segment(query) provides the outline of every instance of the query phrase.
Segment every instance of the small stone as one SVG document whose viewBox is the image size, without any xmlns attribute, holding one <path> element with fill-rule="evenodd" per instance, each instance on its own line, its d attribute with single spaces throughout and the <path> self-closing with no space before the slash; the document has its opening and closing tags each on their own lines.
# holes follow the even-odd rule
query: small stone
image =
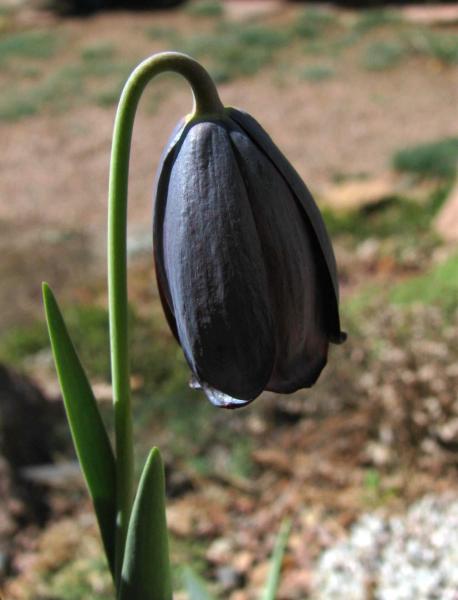
<svg viewBox="0 0 458 600">
<path fill-rule="evenodd" d="M 369 206 L 378 204 L 388 197 L 392 197 L 398 192 L 398 184 L 393 178 L 392 174 L 388 173 L 369 179 L 355 180 L 347 181 L 328 187 L 321 192 L 320 197 L 324 205 L 328 206 L 337 211 L 347 211 L 360 209 Z"/>
<path fill-rule="evenodd" d="M 239 572 L 242 573 L 246 572 L 250 568 L 253 563 L 254 557 L 252 553 L 247 551 L 238 553 L 232 562 L 233 567 Z"/>
<path fill-rule="evenodd" d="M 363 515 L 353 527 L 347 539 L 340 542 L 323 553 L 318 563 L 313 580 L 314 600 L 331 600 L 337 597 L 343 597 L 355 600 L 366 600 L 368 588 L 376 600 L 404 600 L 457 599 L 458 579 L 458 537 L 452 535 L 458 526 L 458 499 L 449 493 L 443 496 L 428 496 L 417 502 L 403 515 L 391 519 L 377 515 Z"/>
<path fill-rule="evenodd" d="M 458 22 L 458 7 L 455 3 L 449 6 L 442 6 L 437 3 L 430 6 L 424 6 L 414 5 L 409 7 L 405 7 L 402 12 L 404 19 L 410 22 L 420 25 L 452 25 Z"/>
<path fill-rule="evenodd" d="M 229 563 L 232 557 L 233 553 L 233 544 L 229 539 L 225 538 L 219 538 L 214 541 L 207 550 L 206 557 L 210 562 L 217 564 L 225 564 Z"/>
<path fill-rule="evenodd" d="M 233 589 L 236 587 L 238 587 L 241 582 L 240 574 L 234 569 L 230 566 L 221 566 L 216 569 L 216 577 L 222 588 L 226 591 Z"/>
</svg>

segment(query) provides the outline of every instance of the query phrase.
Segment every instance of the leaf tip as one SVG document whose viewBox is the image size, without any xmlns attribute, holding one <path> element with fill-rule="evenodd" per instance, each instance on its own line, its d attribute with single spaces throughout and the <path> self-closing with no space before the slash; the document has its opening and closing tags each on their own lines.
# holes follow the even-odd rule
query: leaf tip
<svg viewBox="0 0 458 600">
<path fill-rule="evenodd" d="M 161 460 L 161 455 L 158 447 L 155 446 L 151 448 L 149 456 L 151 460 Z"/>
<path fill-rule="evenodd" d="M 157 472 L 163 470 L 163 463 L 161 453 L 157 447 L 153 447 L 150 451 L 147 458 L 146 463 L 148 466 L 148 470 Z"/>
<path fill-rule="evenodd" d="M 50 300 L 54 299 L 54 295 L 51 288 L 47 282 L 43 281 L 42 284 L 42 292 L 43 300 L 45 304 Z"/>
</svg>

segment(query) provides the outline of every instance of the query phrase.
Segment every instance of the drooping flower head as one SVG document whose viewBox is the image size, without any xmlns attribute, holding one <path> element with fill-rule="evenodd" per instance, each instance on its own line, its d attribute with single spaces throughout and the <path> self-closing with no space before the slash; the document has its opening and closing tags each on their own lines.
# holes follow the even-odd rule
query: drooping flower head
<svg viewBox="0 0 458 600">
<path fill-rule="evenodd" d="M 181 346 L 192 373 L 195 387 L 201 387 L 215 405 L 231 408 L 245 405 L 266 390 L 287 394 L 314 384 L 326 364 L 329 344 L 343 342 L 346 336 L 341 332 L 338 308 L 339 291 L 335 258 L 320 212 L 305 184 L 262 127 L 250 115 L 229 107 L 221 115 L 195 118 L 179 123 L 164 152 L 157 177 L 153 235 L 157 282 L 163 307 L 173 334 Z"/>
</svg>

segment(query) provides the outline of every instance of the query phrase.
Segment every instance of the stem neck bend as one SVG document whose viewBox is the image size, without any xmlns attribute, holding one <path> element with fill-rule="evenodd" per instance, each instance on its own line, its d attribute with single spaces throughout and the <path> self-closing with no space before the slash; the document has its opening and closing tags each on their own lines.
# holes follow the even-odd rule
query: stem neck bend
<svg viewBox="0 0 458 600">
<path fill-rule="evenodd" d="M 205 114 L 221 114 L 224 108 L 214 83 L 207 71 L 195 60 L 186 54 L 175 52 L 164 52 L 150 56 L 137 66 L 129 78 L 123 90 L 119 104 L 117 118 L 126 103 L 137 103 L 147 83 L 156 76 L 165 72 L 173 72 L 182 75 L 188 82 L 192 89 L 194 100 L 193 116 L 199 116 Z"/>
<path fill-rule="evenodd" d="M 117 508 L 116 565 L 117 583 L 120 578 L 126 537 L 133 500 L 134 482 L 134 466 L 128 343 L 128 311 L 126 246 L 128 181 L 131 140 L 135 115 L 140 97 L 148 82 L 157 75 L 169 71 L 181 74 L 191 86 L 194 97 L 194 107 L 193 116 L 201 116 L 205 114 L 223 114 L 223 107 L 215 86 L 207 71 L 197 62 L 185 54 L 166 52 L 154 55 L 144 61 L 133 71 L 123 90 L 116 114 L 112 147 L 109 184 L 108 280 L 112 384 L 115 419 Z"/>
</svg>

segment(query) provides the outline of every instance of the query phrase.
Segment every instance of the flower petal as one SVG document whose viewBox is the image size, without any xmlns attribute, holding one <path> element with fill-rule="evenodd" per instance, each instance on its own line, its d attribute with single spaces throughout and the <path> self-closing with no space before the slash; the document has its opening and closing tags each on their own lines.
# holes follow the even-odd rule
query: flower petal
<svg viewBox="0 0 458 600">
<path fill-rule="evenodd" d="M 290 393 L 304 387 L 309 387 L 315 382 L 326 363 L 329 340 L 321 278 L 317 268 L 316 256 L 319 251 L 310 225 L 291 190 L 281 175 L 269 159 L 250 139 L 244 131 L 235 124 L 230 131 L 231 138 L 250 200 L 267 271 L 272 309 L 274 314 L 276 349 L 276 361 L 267 389 L 282 393 Z"/>
<path fill-rule="evenodd" d="M 186 123 L 182 118 L 175 127 L 161 155 L 158 168 L 156 175 L 154 195 L 153 236 L 153 246 L 156 278 L 159 295 L 166 319 L 175 338 L 179 341 L 176 323 L 171 307 L 171 300 L 163 265 L 163 248 L 158 242 L 162 237 L 163 218 L 167 196 L 168 183 L 172 166 L 184 136 Z"/>
<path fill-rule="evenodd" d="M 162 227 L 157 226 L 157 260 L 165 276 L 179 340 L 189 364 L 200 383 L 236 399 L 252 400 L 264 389 L 272 371 L 275 351 L 273 326 L 264 261 L 250 205 L 225 125 L 218 122 L 196 122 L 188 127 L 173 162 L 168 179 L 167 198 L 163 208 Z"/>
<path fill-rule="evenodd" d="M 265 154 L 283 177 L 304 210 L 310 223 L 321 250 L 323 262 L 323 281 L 325 277 L 324 271 L 327 271 L 334 296 L 334 301 L 329 302 L 329 297 L 326 293 L 323 299 L 328 305 L 329 312 L 328 319 L 331 323 L 331 342 L 340 343 L 346 339 L 346 334 L 340 331 L 340 320 L 338 311 L 339 291 L 336 263 L 334 253 L 320 212 L 311 194 L 299 175 L 271 139 L 267 133 L 256 120 L 247 113 L 234 108 L 229 108 L 226 113 L 245 131 L 248 136 Z"/>
</svg>

